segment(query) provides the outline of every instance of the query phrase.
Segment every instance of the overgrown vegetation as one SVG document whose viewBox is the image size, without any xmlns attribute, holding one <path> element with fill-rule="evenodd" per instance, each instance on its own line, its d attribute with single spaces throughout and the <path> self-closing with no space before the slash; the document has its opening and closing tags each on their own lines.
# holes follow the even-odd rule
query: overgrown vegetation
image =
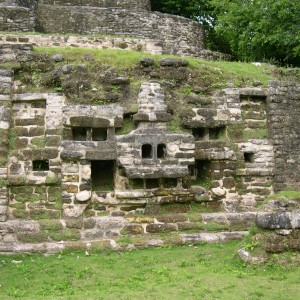
<svg viewBox="0 0 300 300">
<path fill-rule="evenodd" d="M 277 193 L 269 196 L 268 195 L 267 200 L 274 199 L 279 199 L 284 198 L 292 200 L 296 200 L 300 201 L 300 191 L 294 190 L 284 190 L 282 191 Z"/>
<path fill-rule="evenodd" d="M 206 38 L 206 46 L 213 50 L 216 50 L 234 55 L 238 60 L 247 61 L 270 61 L 283 64 L 292 64 L 299 67 L 300 61 L 299 30 L 300 18 L 299 14 L 300 6 L 299 1 L 285 0 L 266 0 L 262 1 L 250 0 L 235 0 L 231 1 L 225 0 L 151 0 L 152 9 L 193 19 L 203 25 Z"/>
<path fill-rule="evenodd" d="M 0 295 L 1 299 L 12 299 L 16 298 L 29 299 L 137 299 L 228 299 L 232 300 L 249 299 L 280 299 L 291 300 L 296 299 L 300 291 L 300 268 L 287 268 L 276 264 L 270 263 L 260 266 L 248 266 L 236 259 L 235 252 L 238 247 L 238 241 L 223 245 L 210 245 L 188 246 L 172 248 L 155 248 L 144 250 L 122 252 L 90 250 L 90 256 L 86 256 L 83 252 L 63 252 L 52 256 L 30 255 L 0 256 L 1 284 Z M 130 242 L 130 239 L 123 239 L 124 243 Z"/>
</svg>

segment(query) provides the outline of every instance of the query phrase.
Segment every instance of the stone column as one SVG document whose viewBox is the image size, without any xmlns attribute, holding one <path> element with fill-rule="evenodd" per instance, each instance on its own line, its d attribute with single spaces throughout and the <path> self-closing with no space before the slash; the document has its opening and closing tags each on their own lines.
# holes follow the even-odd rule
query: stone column
<svg viewBox="0 0 300 300">
<path fill-rule="evenodd" d="M 11 100 L 10 95 L 12 87 L 12 71 L 8 70 L 0 70 L 0 132 L 0 192 L 0 222 L 6 221 L 7 217 L 8 198 L 7 195 L 7 164 L 8 144 L 10 124 L 10 116 Z"/>
</svg>

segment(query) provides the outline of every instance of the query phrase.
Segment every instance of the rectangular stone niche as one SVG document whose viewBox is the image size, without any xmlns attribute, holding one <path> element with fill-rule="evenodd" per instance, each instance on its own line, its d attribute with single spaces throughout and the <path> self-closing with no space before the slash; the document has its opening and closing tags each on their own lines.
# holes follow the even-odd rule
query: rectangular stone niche
<svg viewBox="0 0 300 300">
<path fill-rule="evenodd" d="M 77 127 L 73 127 L 72 130 L 72 139 L 75 141 L 90 141 L 88 140 L 97 141 L 106 141 L 108 136 L 107 132 L 107 128 L 95 128 Z"/>
<path fill-rule="evenodd" d="M 244 161 L 247 163 L 254 163 L 254 153 L 252 152 L 244 152 Z"/>
<path fill-rule="evenodd" d="M 33 171 L 49 171 L 49 161 L 47 160 L 34 160 L 32 163 L 33 167 Z"/>
<path fill-rule="evenodd" d="M 217 140 L 224 139 L 226 136 L 226 126 L 219 126 L 221 127 L 205 128 L 193 128 L 193 129 L 192 133 L 195 138 L 196 141 L 200 141 Z"/>
<path fill-rule="evenodd" d="M 72 136 L 74 141 L 86 141 L 87 139 L 87 128 L 77 127 L 73 127 L 72 130 Z"/>
<path fill-rule="evenodd" d="M 115 160 L 94 160 L 96 161 L 91 161 L 91 179 L 92 189 L 95 191 L 110 191 L 114 189 L 115 164 Z"/>
<path fill-rule="evenodd" d="M 167 189 L 172 188 L 176 188 L 178 184 L 178 179 L 176 178 L 157 178 L 149 179 L 138 178 L 134 179 L 130 179 L 130 188 L 133 189 L 146 189 L 165 188 Z"/>
<path fill-rule="evenodd" d="M 92 140 L 95 141 L 106 141 L 107 139 L 107 128 L 92 128 Z"/>
<path fill-rule="evenodd" d="M 203 186 L 207 185 L 208 181 L 210 180 L 211 166 L 211 162 L 208 160 L 195 160 L 195 165 L 189 167 L 189 170 L 193 185 L 198 185 Z"/>
</svg>

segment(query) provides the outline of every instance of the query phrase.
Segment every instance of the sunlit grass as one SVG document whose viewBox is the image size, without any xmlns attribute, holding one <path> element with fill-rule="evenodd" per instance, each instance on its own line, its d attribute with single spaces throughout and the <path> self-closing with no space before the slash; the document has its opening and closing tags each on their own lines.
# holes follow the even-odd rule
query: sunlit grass
<svg viewBox="0 0 300 300">
<path fill-rule="evenodd" d="M 215 83 L 222 87 L 226 86 L 227 82 L 231 82 L 238 86 L 245 84 L 248 82 L 261 81 L 265 87 L 272 78 L 271 72 L 274 67 L 266 65 L 258 66 L 250 63 L 217 61 L 207 61 L 197 58 L 183 58 L 188 60 L 191 67 L 200 71 L 209 71 L 208 75 L 201 75 L 204 76 L 208 76 L 212 75 L 215 79 Z M 178 58 L 178 56 L 166 55 L 153 55 L 137 51 L 133 51 L 117 49 L 94 49 L 66 47 L 67 48 L 43 47 L 35 47 L 35 52 L 43 52 L 52 55 L 60 52 L 67 60 L 79 63 L 84 61 L 84 57 L 90 56 L 93 57 L 94 61 L 103 65 L 117 68 L 121 70 L 131 69 L 139 65 L 140 58 L 149 57 L 153 58 L 157 66 L 159 60 L 168 57 Z"/>
<path fill-rule="evenodd" d="M 89 257 L 84 252 L 64 253 L 49 256 L 35 255 L 23 256 L 17 255 L 0 257 L 0 299 L 7 299 L 158 299 L 239 299 L 296 299 L 300 291 L 300 268 L 288 269 L 277 265 L 247 266 L 235 258 L 235 254 L 238 244 L 236 242 L 223 245 L 209 245 L 189 246 L 173 248 L 156 248 L 124 252 L 111 251 L 103 252 L 91 252 Z M 12 263 L 13 260 L 20 263 Z"/>
</svg>

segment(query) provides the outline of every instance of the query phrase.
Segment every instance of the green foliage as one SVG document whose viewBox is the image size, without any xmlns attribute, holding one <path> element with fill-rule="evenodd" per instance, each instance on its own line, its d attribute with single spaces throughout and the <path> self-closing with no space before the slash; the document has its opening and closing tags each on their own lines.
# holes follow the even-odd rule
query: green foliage
<svg viewBox="0 0 300 300">
<path fill-rule="evenodd" d="M 8 185 L 8 181 L 6 179 L 0 178 L 0 189 L 2 187 L 6 187 Z"/>
<path fill-rule="evenodd" d="M 15 129 L 13 127 L 11 130 L 10 128 L 9 137 L 9 151 L 11 151 L 15 149 L 16 148 L 16 144 L 17 134 Z"/>
<path fill-rule="evenodd" d="M 167 123 L 167 129 L 172 132 L 177 133 L 185 132 L 189 132 L 191 131 L 183 127 L 181 118 L 177 115 L 176 115 L 172 117 L 172 119 L 168 122 Z"/>
<path fill-rule="evenodd" d="M 207 190 L 211 188 L 212 186 L 212 180 L 207 174 L 203 173 L 199 175 L 198 175 L 197 179 L 193 180 L 192 179 L 191 185 L 200 186 Z"/>
<path fill-rule="evenodd" d="M 300 2 L 291 0 L 232 0 L 194 0 L 190 1 L 186 0 L 151 0 L 152 9 L 173 14 L 182 16 L 193 19 L 203 24 L 206 37 L 206 46 L 210 49 L 232 54 L 238 59 L 244 61 L 267 61 L 278 62 L 284 64 L 300 65 Z"/>
<path fill-rule="evenodd" d="M 121 128 L 117 128 L 116 130 L 116 134 L 118 135 L 122 135 L 130 133 L 131 131 L 135 129 L 135 126 L 133 120 L 132 121 L 131 117 L 126 117 L 128 118 L 124 118 L 123 125 Z"/>
<path fill-rule="evenodd" d="M 285 64 L 289 64 L 300 65 L 300 2 L 291 0 L 236 0 L 232 1 L 226 0 L 211 0 L 210 3 L 214 6 L 216 15 L 215 30 L 221 36 L 229 43 L 231 52 L 240 60 L 245 61 L 266 61 L 279 62 Z"/>
</svg>

